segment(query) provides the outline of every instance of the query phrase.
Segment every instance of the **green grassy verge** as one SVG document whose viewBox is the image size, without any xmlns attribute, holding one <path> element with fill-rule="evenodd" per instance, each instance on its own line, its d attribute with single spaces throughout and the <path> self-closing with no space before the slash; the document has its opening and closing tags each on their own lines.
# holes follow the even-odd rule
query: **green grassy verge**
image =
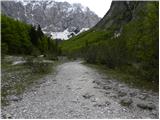
<svg viewBox="0 0 160 120">
<path fill-rule="evenodd" d="M 120 80 L 120 81 L 125 83 L 132 87 L 144 90 L 151 90 L 155 92 L 159 92 L 159 84 L 157 84 L 150 81 L 152 80 L 145 80 L 138 78 L 138 77 L 127 72 L 126 71 L 128 70 L 124 70 L 124 71 L 121 69 L 110 69 L 103 65 L 95 64 L 93 64 L 83 63 L 88 66 L 96 69 L 102 73 L 106 74 L 110 79 L 113 79 Z M 130 68 L 125 68 L 128 69 L 132 69 Z M 123 69 L 125 69 L 124 67 Z"/>
<path fill-rule="evenodd" d="M 107 39 L 105 38 L 108 37 L 108 32 L 104 31 L 87 31 L 85 32 L 80 34 L 80 35 L 73 37 L 69 40 L 67 41 L 63 41 L 60 45 L 61 48 L 63 53 L 70 53 L 81 50 L 86 44 L 92 44 L 96 43 L 95 44 L 99 41 L 103 41 Z"/>
</svg>

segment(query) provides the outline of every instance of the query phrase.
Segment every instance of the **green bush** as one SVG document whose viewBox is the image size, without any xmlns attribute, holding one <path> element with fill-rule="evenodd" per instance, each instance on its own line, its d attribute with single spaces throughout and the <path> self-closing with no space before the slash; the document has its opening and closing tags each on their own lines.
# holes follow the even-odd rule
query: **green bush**
<svg viewBox="0 0 160 120">
<path fill-rule="evenodd" d="M 49 73 L 52 69 L 53 64 L 52 63 L 44 62 L 42 58 L 37 59 L 37 58 L 30 57 L 26 59 L 26 61 L 25 65 L 29 67 L 30 67 L 31 70 L 33 74 L 37 73 L 38 74 L 44 74 Z"/>
</svg>

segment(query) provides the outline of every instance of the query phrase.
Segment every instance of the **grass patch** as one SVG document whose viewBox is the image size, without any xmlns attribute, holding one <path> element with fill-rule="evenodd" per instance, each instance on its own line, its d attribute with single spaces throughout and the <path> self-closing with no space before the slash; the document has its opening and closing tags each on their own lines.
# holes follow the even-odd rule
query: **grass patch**
<svg viewBox="0 0 160 120">
<path fill-rule="evenodd" d="M 159 92 L 159 84 L 157 84 L 153 82 L 150 80 L 144 80 L 139 78 L 135 75 L 129 74 L 131 73 L 125 72 L 128 70 L 124 70 L 124 71 L 121 69 L 110 69 L 103 65 L 93 64 L 83 63 L 86 65 L 90 67 L 95 68 L 101 72 L 105 74 L 111 79 L 115 79 L 120 80 L 120 81 L 125 83 L 132 87 L 137 88 L 143 90 L 151 90 L 155 92 Z M 130 68 L 125 68 L 128 69 L 132 69 Z M 123 69 L 125 69 L 124 67 Z"/>
<path fill-rule="evenodd" d="M 67 41 L 63 41 L 60 45 L 62 52 L 63 53 L 68 53 L 72 52 L 70 53 L 81 50 L 86 44 L 87 41 L 89 45 L 90 44 L 97 43 L 97 41 L 102 41 L 106 40 L 107 35 L 108 37 L 108 32 L 104 31 L 94 31 L 88 30 L 90 31 L 87 31 L 83 33 L 80 34 L 80 35 L 73 37 L 69 40 Z"/>
<path fill-rule="evenodd" d="M 61 64 L 57 61 L 49 62 L 44 61 L 44 59 L 43 58 L 39 58 L 27 57 L 26 62 L 27 63 L 23 64 L 12 65 L 11 62 L 9 62 L 2 60 L 2 71 L 1 88 L 1 98 L 2 106 L 8 105 L 10 101 L 8 100 L 8 96 L 13 95 L 18 96 L 22 94 L 26 89 L 28 89 L 33 86 L 33 85 L 38 83 L 40 79 L 41 78 L 50 73 L 54 71 L 55 67 L 59 64 Z"/>
</svg>

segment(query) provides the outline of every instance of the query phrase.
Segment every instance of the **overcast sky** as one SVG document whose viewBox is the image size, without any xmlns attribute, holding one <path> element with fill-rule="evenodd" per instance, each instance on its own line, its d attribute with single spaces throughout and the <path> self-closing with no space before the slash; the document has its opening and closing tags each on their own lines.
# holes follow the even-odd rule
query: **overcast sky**
<svg viewBox="0 0 160 120">
<path fill-rule="evenodd" d="M 99 17 L 103 17 L 109 9 L 111 4 L 111 1 L 113 0 L 55 0 L 58 1 L 66 1 L 70 3 L 81 3 L 81 4 L 90 8 L 90 10 L 94 11 Z"/>
</svg>

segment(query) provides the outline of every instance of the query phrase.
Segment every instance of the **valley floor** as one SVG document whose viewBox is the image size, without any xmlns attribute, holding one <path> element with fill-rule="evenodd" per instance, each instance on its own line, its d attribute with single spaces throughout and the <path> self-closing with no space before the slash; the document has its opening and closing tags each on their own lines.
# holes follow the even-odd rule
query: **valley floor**
<svg viewBox="0 0 160 120">
<path fill-rule="evenodd" d="M 158 94 L 150 91 L 140 90 L 133 88 L 129 87 L 125 84 L 113 79 L 111 79 L 104 74 L 97 71 L 97 70 L 84 65 L 81 61 L 76 61 L 72 62 L 67 62 L 62 64 L 57 67 L 56 73 L 52 73 L 48 75 L 42 79 L 42 83 L 37 85 L 33 88 L 27 91 L 23 95 L 22 100 L 15 102 L 11 102 L 11 104 L 2 108 L 2 117 L 5 118 L 62 118 L 60 119 L 67 118 L 127 118 L 158 118 L 159 114 L 159 103 Z"/>
</svg>

